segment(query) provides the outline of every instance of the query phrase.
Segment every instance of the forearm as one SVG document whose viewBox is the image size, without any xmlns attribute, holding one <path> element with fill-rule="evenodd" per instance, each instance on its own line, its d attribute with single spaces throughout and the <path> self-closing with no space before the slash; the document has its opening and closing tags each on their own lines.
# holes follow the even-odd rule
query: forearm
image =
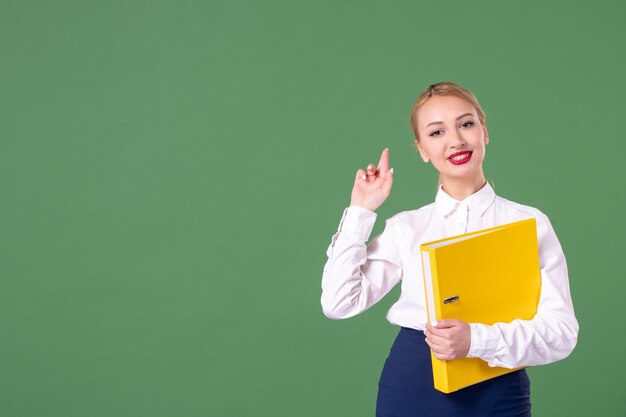
<svg viewBox="0 0 626 417">
<path fill-rule="evenodd" d="M 373 240 L 369 251 L 365 243 L 371 233 L 376 217 L 374 213 L 359 207 L 350 207 L 345 210 L 337 232 L 333 237 L 327 252 L 328 259 L 324 267 L 322 279 L 322 291 L 321 302 L 324 314 L 328 317 L 334 319 L 341 319 L 351 317 L 360 313 L 373 305 L 388 292 L 399 279 L 402 270 L 398 265 L 397 255 L 389 243 L 392 239 L 388 230 Z"/>
<path fill-rule="evenodd" d="M 471 323 L 471 345 L 468 357 L 478 357 L 486 361 L 490 366 L 494 366 L 510 368 L 548 364 L 565 358 L 572 352 L 577 342 L 579 324 L 573 314 L 555 314 L 548 316 L 536 316 L 531 320 L 515 320 L 510 323 L 497 323 L 491 326 L 477 323 Z"/>
</svg>

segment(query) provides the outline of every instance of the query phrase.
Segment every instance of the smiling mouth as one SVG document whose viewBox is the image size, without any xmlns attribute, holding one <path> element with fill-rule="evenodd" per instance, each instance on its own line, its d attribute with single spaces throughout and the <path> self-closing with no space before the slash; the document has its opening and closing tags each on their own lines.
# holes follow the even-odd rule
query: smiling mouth
<svg viewBox="0 0 626 417">
<path fill-rule="evenodd" d="M 465 151 L 463 152 L 459 152 L 452 155 L 447 158 L 452 164 L 457 165 L 465 164 L 466 163 L 471 159 L 472 153 L 471 151 Z"/>
</svg>

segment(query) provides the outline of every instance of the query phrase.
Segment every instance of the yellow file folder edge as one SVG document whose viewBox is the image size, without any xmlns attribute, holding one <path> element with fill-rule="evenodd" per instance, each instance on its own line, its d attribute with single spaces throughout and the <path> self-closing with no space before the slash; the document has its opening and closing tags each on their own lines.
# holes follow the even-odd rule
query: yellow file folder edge
<svg viewBox="0 0 626 417">
<path fill-rule="evenodd" d="M 459 358 L 454 361 L 465 362 L 463 367 L 481 374 L 478 380 L 475 375 L 468 375 L 460 381 L 454 382 L 449 380 L 448 366 L 450 361 L 441 360 L 437 359 L 431 349 L 431 354 L 434 383 L 436 389 L 444 393 L 450 393 L 482 381 L 521 369 L 526 367 L 511 368 L 491 367 L 480 358 Z M 524 223 L 532 223 L 536 231 L 536 221 L 533 217 L 525 220 L 501 225 L 464 234 L 458 235 L 421 244 L 420 248 L 422 260 L 423 278 L 426 301 L 428 322 L 443 319 L 440 306 L 435 300 L 440 298 L 438 283 L 435 276 L 429 283 L 426 277 L 426 267 L 430 272 L 430 258 L 435 256 L 435 250 L 426 246 L 464 238 L 483 234 Z"/>
</svg>

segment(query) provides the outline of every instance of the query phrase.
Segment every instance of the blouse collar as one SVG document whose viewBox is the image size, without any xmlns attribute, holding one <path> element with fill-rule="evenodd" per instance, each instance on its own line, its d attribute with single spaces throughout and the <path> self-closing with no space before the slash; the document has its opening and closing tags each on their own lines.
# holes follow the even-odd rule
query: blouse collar
<svg viewBox="0 0 626 417">
<path fill-rule="evenodd" d="M 496 196 L 495 192 L 487 181 L 484 186 L 473 194 L 460 201 L 457 200 L 452 197 L 443 190 L 442 185 L 440 185 L 436 196 L 435 204 L 438 211 L 445 217 L 447 217 L 453 214 L 460 208 L 468 207 L 470 212 L 482 216 L 495 200 Z"/>
</svg>

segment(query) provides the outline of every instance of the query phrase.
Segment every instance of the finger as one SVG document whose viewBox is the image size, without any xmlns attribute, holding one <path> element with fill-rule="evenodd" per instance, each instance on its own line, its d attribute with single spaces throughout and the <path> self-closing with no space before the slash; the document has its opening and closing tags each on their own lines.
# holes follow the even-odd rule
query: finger
<svg viewBox="0 0 626 417">
<path fill-rule="evenodd" d="M 437 323 L 436 328 L 441 329 L 456 327 L 462 325 L 462 321 L 457 319 L 447 319 L 445 320 L 439 320 Z"/>
<path fill-rule="evenodd" d="M 433 332 L 437 332 L 439 331 L 438 324 L 440 322 L 436 321 L 431 323 L 426 323 L 425 326 L 428 331 L 432 333 Z"/>
<path fill-rule="evenodd" d="M 432 341 L 434 344 L 438 345 L 442 345 L 446 343 L 446 340 L 450 340 L 444 336 L 446 335 L 436 334 L 431 330 L 439 331 L 438 330 L 434 328 L 429 324 L 426 324 L 427 327 L 425 331 L 425 335 L 427 339 Z"/>
<path fill-rule="evenodd" d="M 450 355 L 437 352 L 433 352 L 436 358 L 440 360 L 451 360 L 452 358 L 452 356 Z"/>
<path fill-rule="evenodd" d="M 450 348 L 450 340 L 436 335 L 431 334 L 428 338 L 427 338 L 430 343 L 430 346 L 435 349 L 439 350 L 448 349 Z"/>
<path fill-rule="evenodd" d="M 393 176 L 394 178 L 393 168 L 391 168 L 387 173 L 385 179 L 384 177 L 384 182 L 382 186 L 383 191 L 388 195 L 389 194 L 390 194 L 393 183 Z"/>
<path fill-rule="evenodd" d="M 382 188 L 388 196 L 390 194 L 391 188 L 393 184 L 393 174 L 391 170 L 386 170 L 386 172 L 380 169 L 377 172 L 378 174 L 375 182 L 377 186 Z"/>
<path fill-rule="evenodd" d="M 378 166 L 378 170 L 384 177 L 387 172 L 388 172 L 389 166 L 389 150 L 390 149 L 386 148 L 382 151 L 380 160 Z"/>
<path fill-rule="evenodd" d="M 376 179 L 378 172 L 372 163 L 367 166 L 367 170 L 366 174 L 368 178 L 371 178 Z"/>
<path fill-rule="evenodd" d="M 356 179 L 359 180 L 366 180 L 366 174 L 364 170 L 359 168 L 356 174 Z"/>
<path fill-rule="evenodd" d="M 428 323 L 425 324 L 425 329 L 424 331 L 427 336 L 430 334 L 432 334 L 432 325 Z"/>
<path fill-rule="evenodd" d="M 443 338 L 448 338 L 450 337 L 449 330 L 447 329 L 440 329 L 429 324 L 427 324 L 427 328 L 430 334 Z"/>
<path fill-rule="evenodd" d="M 437 357 L 441 355 L 448 354 L 450 353 L 444 348 L 433 343 L 431 339 L 427 339 L 426 342 L 429 346 L 433 354 Z"/>
<path fill-rule="evenodd" d="M 425 341 L 429 347 L 436 356 L 445 355 L 449 354 L 445 347 L 438 345 L 434 344 L 431 339 L 426 339 Z"/>
</svg>

